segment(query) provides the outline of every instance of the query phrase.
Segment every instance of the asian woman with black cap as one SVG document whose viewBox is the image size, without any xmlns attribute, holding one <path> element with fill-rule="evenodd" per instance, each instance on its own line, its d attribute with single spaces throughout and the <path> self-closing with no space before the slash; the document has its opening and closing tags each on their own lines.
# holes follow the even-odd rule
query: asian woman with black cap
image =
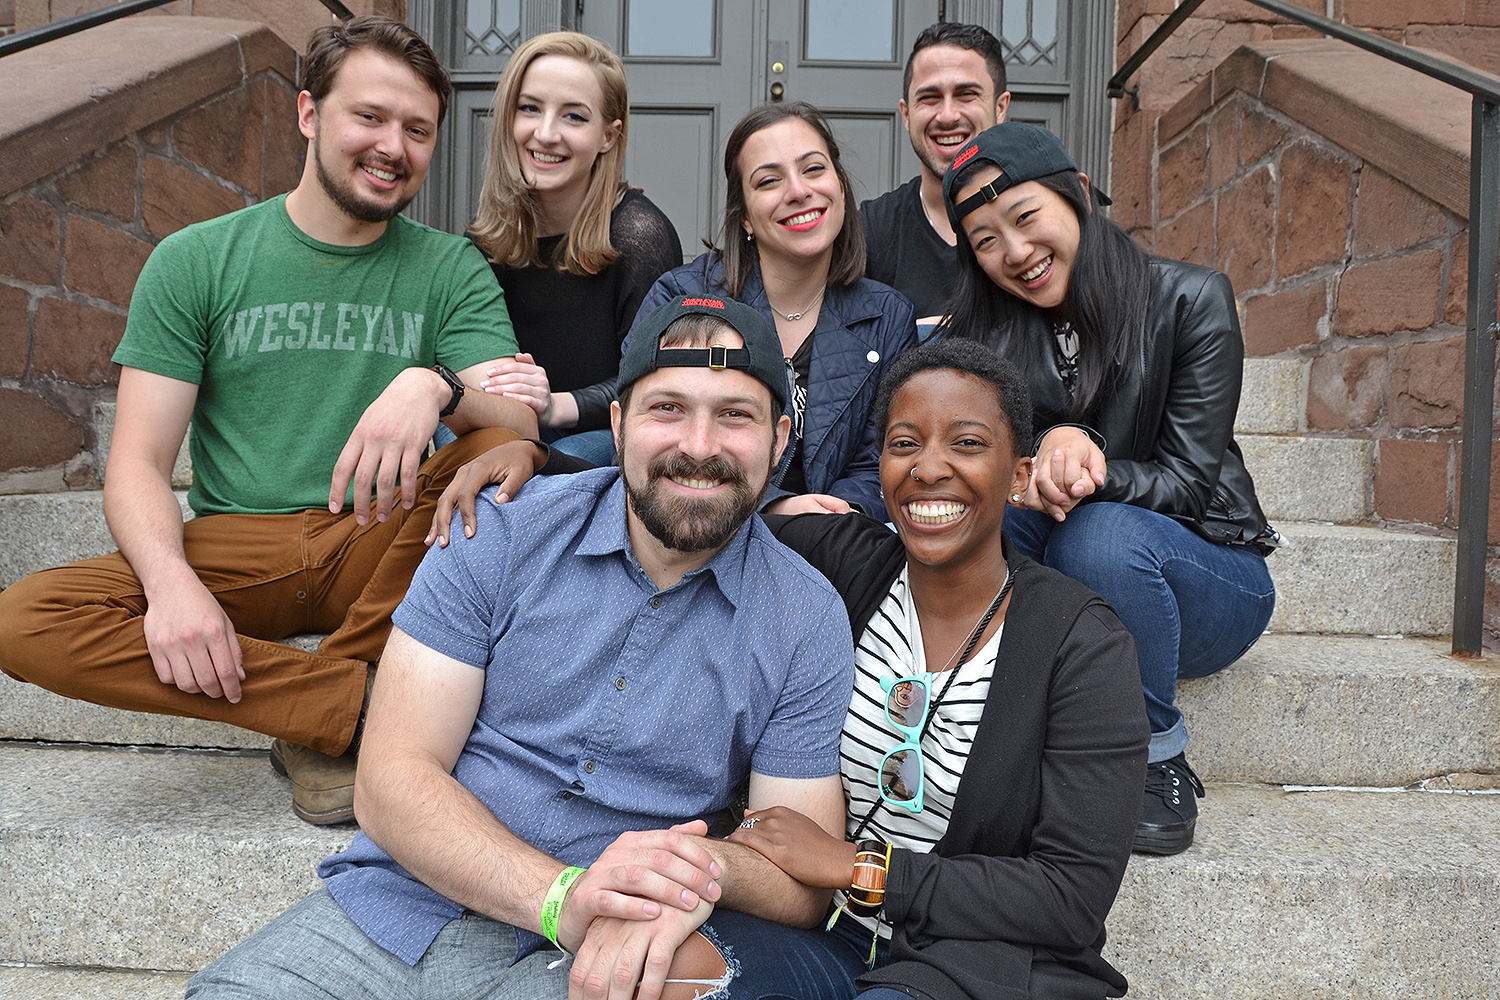
<svg viewBox="0 0 1500 1000">
<path fill-rule="evenodd" d="M 1174 699 L 1177 678 L 1211 675 L 1239 658 L 1262 633 L 1273 611 L 1275 591 L 1264 561 L 1279 539 L 1262 512 L 1233 434 L 1245 351 L 1230 280 L 1213 269 L 1147 255 L 1099 209 L 1109 201 L 1091 185 L 1051 131 L 1015 121 L 987 129 L 957 154 L 944 182 L 945 204 L 959 238 L 960 279 L 940 334 L 982 342 L 1017 364 L 1027 376 L 1036 412 L 1035 472 L 1028 489 L 1013 496 L 1006 530 L 1022 552 L 1090 586 L 1112 605 L 1135 637 L 1152 736 L 1143 809 L 1134 849 L 1172 855 L 1191 845 L 1203 786 L 1184 758 L 1188 736 Z"/>
</svg>

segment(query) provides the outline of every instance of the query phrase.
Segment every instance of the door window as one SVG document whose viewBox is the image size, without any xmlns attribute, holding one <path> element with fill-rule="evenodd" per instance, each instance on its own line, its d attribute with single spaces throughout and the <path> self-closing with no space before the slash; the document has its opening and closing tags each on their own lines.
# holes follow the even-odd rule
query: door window
<svg viewBox="0 0 1500 1000">
<path fill-rule="evenodd" d="M 633 0 L 626 8 L 625 54 L 634 57 L 694 57 L 707 58 L 715 55 L 715 0 Z"/>
<path fill-rule="evenodd" d="M 810 61 L 891 63 L 896 59 L 896 39 L 895 0 L 807 0 L 805 16 L 805 58 Z"/>
</svg>

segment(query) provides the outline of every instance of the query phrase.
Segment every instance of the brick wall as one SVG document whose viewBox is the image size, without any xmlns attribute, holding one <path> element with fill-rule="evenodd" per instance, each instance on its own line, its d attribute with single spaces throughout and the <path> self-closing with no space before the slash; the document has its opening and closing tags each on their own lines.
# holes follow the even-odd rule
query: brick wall
<svg viewBox="0 0 1500 1000">
<path fill-rule="evenodd" d="M 20 161 L 56 153 L 57 138 L 77 140 L 78 157 L 9 193 L 0 186 L 0 493 L 99 487 L 103 475 L 96 406 L 113 400 L 119 369 L 108 361 L 123 332 L 130 295 L 142 264 L 158 240 L 190 223 L 232 211 L 290 189 L 300 175 L 304 144 L 296 125 L 293 53 L 261 26 L 193 19 L 204 30 L 186 32 L 161 24 L 150 36 L 161 52 L 203 57 L 201 66 L 236 66 L 230 84 L 194 71 L 194 62 L 131 66 L 130 73 L 168 84 L 147 95 L 132 87 L 81 89 L 99 121 L 138 119 L 145 123 L 114 137 L 96 125 L 70 125 L 71 106 L 55 101 L 53 117 L 20 136 L 0 134 L 0 146 Z M 68 72 L 68 49 L 59 41 L 0 61 L 0 90 L 5 90 L 7 72 L 19 76 L 18 88 L 47 71 Z M 84 50 L 105 57 L 151 51 L 137 28 L 119 26 L 116 46 L 99 43 Z M 36 89 L 11 98 L 48 106 Z M 240 39 L 224 32 L 227 25 L 245 32 Z M 90 42 L 81 34 L 75 48 Z"/>
<path fill-rule="evenodd" d="M 1158 112 L 1127 112 L 1136 129 L 1149 119 L 1148 140 L 1115 151 L 1114 186 L 1124 211 L 1115 214 L 1153 252 L 1222 269 L 1235 283 L 1249 354 L 1305 361 L 1308 393 L 1302 426 L 1309 435 L 1362 438 L 1374 442 L 1365 506 L 1374 524 L 1449 533 L 1456 527 L 1467 298 L 1469 97 L 1338 42 L 1295 40 L 1245 45 L 1184 90 L 1175 104 Z M 1490 629 L 1500 629 L 1500 497 L 1492 495 L 1489 517 Z M 1121 159 L 1144 156 L 1146 166 L 1121 173 Z M 1491 453 L 1500 471 L 1500 444 Z"/>
<path fill-rule="evenodd" d="M 140 16 L 181 15 L 252 20 L 265 24 L 295 51 L 301 51 L 311 30 L 330 21 L 330 12 L 317 0 L 177 0 Z M 117 0 L 0 0 L 0 24 L 4 23 L 4 10 L 13 9 L 16 30 L 24 30 L 67 17 L 108 6 Z M 406 0 L 345 0 L 345 5 L 356 14 L 380 13 L 403 21 L 406 15 Z"/>
</svg>

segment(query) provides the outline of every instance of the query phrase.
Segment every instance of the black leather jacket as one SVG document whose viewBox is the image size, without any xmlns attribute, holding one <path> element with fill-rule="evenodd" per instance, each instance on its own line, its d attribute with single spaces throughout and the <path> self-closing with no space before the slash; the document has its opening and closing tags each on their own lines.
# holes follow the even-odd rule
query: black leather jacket
<svg viewBox="0 0 1500 1000">
<path fill-rule="evenodd" d="M 1086 421 L 1109 460 L 1105 484 L 1087 499 L 1135 504 L 1168 515 L 1215 543 L 1252 543 L 1266 552 L 1276 544 L 1232 433 L 1240 397 L 1244 348 L 1230 280 L 1221 272 L 1175 260 L 1151 258 L 1152 292 L 1140 355 Z M 1004 356 L 1034 358 L 1026 369 L 1038 430 L 1075 423 L 1069 414 L 1070 399 L 1054 362 L 1052 325 L 1041 312 L 1032 310 L 1019 326 L 993 332 L 985 342 Z M 1027 351 L 1016 350 L 1013 337 L 1026 337 Z"/>
</svg>

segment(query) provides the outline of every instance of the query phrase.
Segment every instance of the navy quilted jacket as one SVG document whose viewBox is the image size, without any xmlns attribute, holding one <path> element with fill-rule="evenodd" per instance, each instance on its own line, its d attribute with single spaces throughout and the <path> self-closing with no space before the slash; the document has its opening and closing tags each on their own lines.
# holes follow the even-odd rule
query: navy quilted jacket
<svg viewBox="0 0 1500 1000">
<path fill-rule="evenodd" d="M 913 307 L 906 298 L 890 287 L 865 278 L 851 285 L 829 286 L 812 337 L 812 358 L 802 443 L 804 474 L 810 492 L 836 495 L 882 521 L 885 516 L 878 475 L 879 445 L 872 422 L 874 401 L 880 378 L 898 355 L 916 343 Z M 686 294 L 723 294 L 719 255 L 708 253 L 661 276 L 648 292 L 637 315 L 637 321 L 674 296 Z M 749 275 L 738 299 L 756 309 L 774 326 L 775 315 L 769 305 L 757 266 Z M 766 499 L 777 499 L 773 490 Z"/>
</svg>

